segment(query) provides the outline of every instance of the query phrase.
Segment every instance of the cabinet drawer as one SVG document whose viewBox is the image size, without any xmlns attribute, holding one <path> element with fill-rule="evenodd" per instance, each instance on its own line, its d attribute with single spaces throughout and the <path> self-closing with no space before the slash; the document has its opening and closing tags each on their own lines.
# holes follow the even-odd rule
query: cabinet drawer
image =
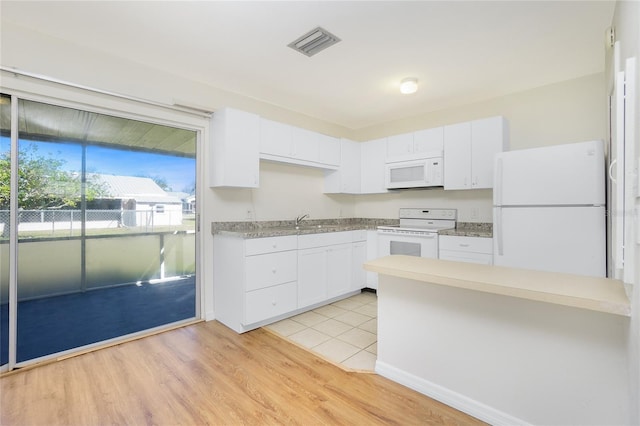
<svg viewBox="0 0 640 426">
<path fill-rule="evenodd" d="M 297 306 L 297 284 L 296 281 L 245 293 L 245 307 L 244 324 L 246 325 L 261 321 L 295 310 Z"/>
<path fill-rule="evenodd" d="M 352 241 L 352 231 L 345 231 L 343 232 L 334 232 L 313 234 L 301 235 L 298 240 L 298 249 L 304 249 L 338 244 L 351 243 Z"/>
<path fill-rule="evenodd" d="M 248 256 L 281 251 L 290 250 L 295 250 L 297 247 L 297 235 L 290 235 L 292 236 L 273 237 L 249 239 L 245 241 L 245 255 Z"/>
<path fill-rule="evenodd" d="M 444 260 L 448 260 L 461 262 L 483 264 L 488 265 L 492 265 L 493 263 L 492 255 L 484 253 L 476 253 L 457 251 L 441 250 L 439 254 L 439 259 Z"/>
<path fill-rule="evenodd" d="M 439 246 L 440 250 L 449 250 L 469 252 L 492 254 L 492 238 L 475 237 L 453 236 L 439 236 Z"/>
<path fill-rule="evenodd" d="M 246 278 L 245 291 L 249 291 L 297 280 L 297 251 L 291 251 L 287 251 L 246 257 L 245 262 L 245 276 Z"/>
</svg>

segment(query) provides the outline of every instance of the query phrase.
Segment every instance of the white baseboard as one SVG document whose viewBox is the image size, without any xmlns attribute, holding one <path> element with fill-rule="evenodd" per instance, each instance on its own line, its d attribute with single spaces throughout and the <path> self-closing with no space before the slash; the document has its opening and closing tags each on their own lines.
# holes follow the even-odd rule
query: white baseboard
<svg viewBox="0 0 640 426">
<path fill-rule="evenodd" d="M 475 400 L 414 375 L 380 361 L 376 361 L 375 372 L 382 376 L 408 387 L 416 391 L 454 408 L 495 426 L 512 426 L 514 425 L 525 426 L 530 424 L 520 419 L 486 405 Z"/>
</svg>

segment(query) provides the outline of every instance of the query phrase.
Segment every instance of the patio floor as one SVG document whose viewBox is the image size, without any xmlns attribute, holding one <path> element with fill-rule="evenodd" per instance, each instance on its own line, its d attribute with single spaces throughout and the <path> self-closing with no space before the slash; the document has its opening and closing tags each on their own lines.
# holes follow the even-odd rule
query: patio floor
<svg viewBox="0 0 640 426">
<path fill-rule="evenodd" d="M 177 280 L 154 284 L 147 283 L 126 285 L 110 288 L 19 302 L 18 307 L 18 332 L 17 361 L 20 362 L 110 339 L 182 320 L 195 317 L 195 275 Z M 3 303 L 0 307 L 0 359 L 4 365 L 8 358 L 8 337 L 6 332 L 8 321 L 8 305 Z"/>
</svg>

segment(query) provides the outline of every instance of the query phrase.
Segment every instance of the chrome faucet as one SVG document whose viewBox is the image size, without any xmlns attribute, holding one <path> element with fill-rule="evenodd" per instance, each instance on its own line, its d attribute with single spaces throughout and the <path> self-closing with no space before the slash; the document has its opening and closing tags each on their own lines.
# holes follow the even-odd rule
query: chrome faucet
<svg viewBox="0 0 640 426">
<path fill-rule="evenodd" d="M 295 225 L 298 226 L 304 219 L 309 217 L 309 214 L 306 214 L 296 217 L 295 221 Z"/>
</svg>

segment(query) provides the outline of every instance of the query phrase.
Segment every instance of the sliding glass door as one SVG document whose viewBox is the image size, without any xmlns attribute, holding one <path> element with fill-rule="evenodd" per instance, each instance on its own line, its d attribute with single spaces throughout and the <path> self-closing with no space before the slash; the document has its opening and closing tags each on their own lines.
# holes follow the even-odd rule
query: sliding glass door
<svg viewBox="0 0 640 426">
<path fill-rule="evenodd" d="M 9 354 L 9 308 L 10 258 L 10 224 L 11 214 L 10 210 L 11 180 L 11 121 L 12 113 L 10 96 L 0 93 L 0 225 L 1 229 L 0 236 L 0 369 L 8 364 Z"/>
<path fill-rule="evenodd" d="M 5 349 L 13 344 L 8 338 L 11 320 L 8 289 L 16 285 L 16 363 L 21 363 L 178 322 L 195 318 L 197 314 L 196 284 L 195 199 L 197 131 L 26 100 L 18 100 L 18 169 L 17 202 L 18 220 L 17 229 L 7 229 L 17 233 L 17 279 L 12 284 L 5 267 L 9 243 L 3 235 L 2 244 L 2 361 L 5 365 Z M 4 131 L 5 115 L 3 104 L 2 159 L 10 145 Z M 12 211 L 5 203 L 0 207 L 3 218 Z"/>
</svg>

